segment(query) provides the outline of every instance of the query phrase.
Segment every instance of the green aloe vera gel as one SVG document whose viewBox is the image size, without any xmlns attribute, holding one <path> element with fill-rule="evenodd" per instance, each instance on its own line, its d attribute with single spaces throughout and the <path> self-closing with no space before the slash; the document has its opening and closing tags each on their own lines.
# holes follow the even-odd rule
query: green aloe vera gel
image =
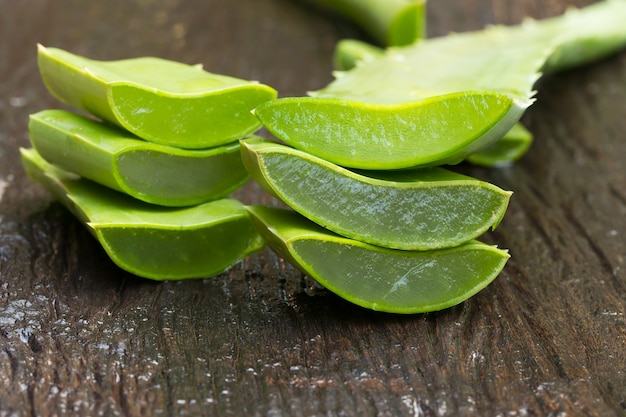
<svg viewBox="0 0 626 417">
<path fill-rule="evenodd" d="M 111 61 L 98 61 L 85 58 L 57 48 L 47 48 L 40 45 L 38 51 L 38 63 L 42 79 L 51 93 L 63 102 L 115 124 L 148 141 L 175 147 L 194 149 L 213 147 L 229 143 L 251 134 L 260 127 L 260 122 L 249 112 L 262 103 L 275 98 L 277 93 L 270 87 L 259 83 L 206 72 L 199 66 L 192 66 L 157 58 L 148 57 Z"/>
<path fill-rule="evenodd" d="M 269 192 L 309 219 L 343 236 L 384 247 L 411 250 L 423 250 L 456 246 L 462 243 L 475 238 L 499 224 L 506 211 L 511 193 L 485 182 L 440 168 L 387 172 L 354 172 L 285 145 L 256 138 L 242 141 L 242 154 L 245 165 L 255 180 Z"/>
<path fill-rule="evenodd" d="M 520 123 L 516 123 L 500 140 L 468 156 L 466 159 L 470 163 L 487 167 L 496 167 L 509 166 L 523 156 L 529 149 L 533 140 L 533 135 Z M 345 71 L 356 67 L 360 62 L 375 58 L 384 54 L 384 49 L 372 45 L 362 41 L 350 39 L 340 41 L 336 46 L 334 57 L 335 67 L 339 70 Z"/>
<path fill-rule="evenodd" d="M 27 173 L 32 179 L 41 183 L 84 224 L 99 242 L 113 262 L 123 269 L 141 277 L 157 280 L 174 280 L 212 277 L 222 272 L 251 253 L 261 250 L 264 244 L 262 239 L 255 229 L 245 208 L 240 202 L 232 199 L 222 199 L 186 208 L 171 208 L 147 204 L 48 164 L 34 149 L 22 149 L 22 162 Z"/>
<path fill-rule="evenodd" d="M 45 160 L 66 170 L 147 202 L 167 206 L 188 206 L 224 197 L 241 186 L 250 179 L 242 163 L 238 142 L 202 150 L 185 150 L 151 143 L 137 138 L 127 132 L 112 125 L 103 123 L 63 110 L 45 110 L 30 116 L 29 126 L 30 140 L 36 150 Z"/>
<path fill-rule="evenodd" d="M 276 252 L 326 288 L 350 302 L 369 309 L 386 312 L 408 314 L 440 310 L 457 304 L 472 296 L 488 285 L 501 272 L 509 257 L 508 252 L 476 241 L 472 241 L 453 248 L 428 251 L 405 251 L 382 248 L 339 236 L 322 228 L 291 210 L 259 206 L 247 207 L 259 231 Z"/>
</svg>

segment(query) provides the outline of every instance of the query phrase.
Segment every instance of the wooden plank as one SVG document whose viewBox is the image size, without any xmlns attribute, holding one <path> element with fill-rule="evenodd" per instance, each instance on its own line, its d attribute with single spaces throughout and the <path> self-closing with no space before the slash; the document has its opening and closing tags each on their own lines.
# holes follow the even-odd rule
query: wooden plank
<svg viewBox="0 0 626 417">
<path fill-rule="evenodd" d="M 37 41 L 102 60 L 151 54 L 190 63 L 202 62 L 211 71 L 256 79 L 276 87 L 283 96 L 301 95 L 330 81 L 332 49 L 339 38 L 364 36 L 361 31 L 340 19 L 326 16 L 298 2 L 283 0 L 214 0 L 202 2 L 85 2 L 78 0 L 0 0 L 0 35 L 0 397 L 0 415 L 252 415 L 319 416 L 323 415 L 490 416 L 624 415 L 626 411 L 626 282 L 624 268 L 626 221 L 626 54 L 622 53 L 599 63 L 540 81 L 538 100 L 523 119 L 537 137 L 530 154 L 512 168 L 492 170 L 461 166 L 464 171 L 515 192 L 503 224 L 485 239 L 510 249 L 513 257 L 500 277 L 480 294 L 456 307 L 437 313 L 409 316 L 378 314 L 353 306 L 322 290 L 268 250 L 249 258 L 215 279 L 160 283 L 137 278 L 116 268 L 89 234 L 40 187 L 27 179 L 19 166 L 18 147 L 27 145 L 27 115 L 58 104 L 39 82 L 34 55 Z M 543 17 L 559 13 L 568 5 L 590 3 L 561 0 L 467 1 L 437 0 L 430 3 L 430 34 L 478 28 L 490 22 L 516 23 L 525 15 Z M 274 203 L 252 183 L 236 194 L 245 203 Z"/>
</svg>

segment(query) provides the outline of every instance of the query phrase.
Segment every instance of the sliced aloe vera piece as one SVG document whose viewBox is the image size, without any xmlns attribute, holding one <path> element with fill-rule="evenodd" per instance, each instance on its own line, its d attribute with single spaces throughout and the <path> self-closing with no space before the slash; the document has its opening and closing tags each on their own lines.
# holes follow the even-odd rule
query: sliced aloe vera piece
<svg viewBox="0 0 626 417">
<path fill-rule="evenodd" d="M 349 71 L 338 74 L 337 79 L 308 98 L 283 98 L 262 104 L 254 112 L 273 135 L 293 146 L 343 166 L 364 169 L 394 169 L 456 163 L 498 140 L 510 130 L 533 100 L 533 86 L 543 70 L 551 71 L 585 63 L 605 56 L 623 47 L 626 42 L 626 0 L 601 1 L 582 10 L 573 10 L 559 17 L 507 27 L 496 26 L 480 31 L 462 33 L 420 41 L 410 46 L 388 49 L 384 55 L 367 60 Z"/>
<path fill-rule="evenodd" d="M 471 154 L 498 140 L 517 122 L 525 107 L 506 95 L 494 92 L 462 92 L 438 96 L 411 103 L 382 105 L 339 99 L 302 97 L 278 99 L 260 106 L 255 112 L 263 123 L 274 135 L 290 145 L 344 167 L 372 170 L 390 170 L 458 163 Z M 466 119 L 471 115 L 471 121 Z"/>
<path fill-rule="evenodd" d="M 486 147 L 467 157 L 468 161 L 473 164 L 489 167 L 498 167 L 507 166 L 511 164 L 522 157 L 529 149 L 533 139 L 532 134 L 522 125 L 518 122 L 498 141 Z M 353 68 L 361 62 L 365 61 L 384 54 L 384 49 L 375 46 L 363 41 L 350 39 L 339 41 L 335 49 L 334 59 L 335 67 L 339 70 L 348 70 Z"/>
<path fill-rule="evenodd" d="M 27 173 L 32 179 L 41 183 L 67 207 L 88 229 L 100 243 L 108 255 L 119 267 L 136 275 L 157 280 L 174 280 L 211 277 L 220 273 L 250 254 L 262 249 L 264 242 L 254 227 L 244 206 L 235 199 L 223 199 L 187 208 L 170 208 L 148 204 L 102 186 L 49 164 L 33 149 L 21 149 L 22 161 Z"/>
<path fill-rule="evenodd" d="M 533 135 L 522 125 L 518 123 L 500 140 L 486 148 L 468 156 L 467 161 L 473 164 L 488 167 L 500 167 L 507 166 L 518 160 L 527 153 L 533 141 Z"/>
<path fill-rule="evenodd" d="M 38 62 L 42 78 L 50 92 L 63 102 L 86 111 L 126 129 L 139 137 L 153 142 L 171 146 L 194 149 L 212 147 L 235 141 L 252 133 L 260 127 L 258 120 L 250 114 L 251 110 L 260 104 L 276 97 L 276 90 L 259 83 L 206 72 L 199 66 L 191 66 L 176 62 L 149 57 L 112 61 L 96 61 L 72 54 L 61 49 L 38 46 Z"/>
<path fill-rule="evenodd" d="M 473 164 L 488 167 L 497 167 L 508 166 L 522 157 L 529 149 L 533 139 L 532 135 L 522 124 L 518 122 L 501 139 L 481 150 L 468 156 L 466 160 Z M 350 39 L 339 41 L 336 47 L 334 57 L 335 68 L 345 71 L 353 68 L 362 62 L 384 54 L 384 49 L 375 46 L 363 41 Z"/>
<path fill-rule="evenodd" d="M 379 44 L 384 45 L 398 46 L 410 44 L 416 39 L 425 37 L 426 27 L 426 0 L 307 0 L 308 2 L 337 13 L 359 25 L 373 37 Z"/>
<path fill-rule="evenodd" d="M 136 138 L 124 130 L 64 110 L 45 110 L 30 116 L 29 126 L 31 142 L 40 155 L 50 163 L 146 202 L 168 206 L 188 206 L 224 197 L 248 181 L 249 176 L 242 163 L 238 142 L 203 150 L 187 150 L 155 144 Z"/>
<path fill-rule="evenodd" d="M 241 141 L 244 164 L 256 181 L 272 194 L 309 219 L 343 236 L 385 247 L 410 250 L 424 250 L 456 246 L 481 235 L 490 228 L 495 228 L 504 216 L 511 194 L 491 184 L 440 168 L 386 172 L 354 172 L 285 145 L 254 138 Z"/>
<path fill-rule="evenodd" d="M 428 251 L 405 251 L 382 248 L 339 236 L 322 228 L 290 210 L 252 205 L 249 210 L 256 225 L 270 247 L 323 286 L 346 300 L 366 308 L 385 312 L 409 314 L 440 310 L 460 303 L 478 292 L 494 280 L 504 267 L 509 257 L 506 251 L 475 241 L 452 248 Z"/>
</svg>

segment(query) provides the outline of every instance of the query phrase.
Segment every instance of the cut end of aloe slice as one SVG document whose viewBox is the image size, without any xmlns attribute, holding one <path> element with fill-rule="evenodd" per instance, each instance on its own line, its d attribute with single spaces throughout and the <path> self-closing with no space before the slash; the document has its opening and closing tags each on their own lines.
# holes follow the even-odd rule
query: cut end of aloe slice
<svg viewBox="0 0 626 417">
<path fill-rule="evenodd" d="M 229 143 L 254 133 L 262 125 L 250 112 L 257 106 L 276 97 L 274 89 L 258 84 L 248 84 L 230 88 L 222 91 L 209 92 L 196 97 L 187 97 L 170 94 L 156 94 L 151 90 L 131 84 L 121 83 L 111 86 L 109 96 L 110 104 L 120 125 L 142 138 L 155 143 L 189 149 L 209 148 Z"/>
<path fill-rule="evenodd" d="M 291 210 L 255 206 L 248 208 L 260 232 L 275 251 L 322 285 L 339 296 L 362 307 L 384 312 L 410 314 L 441 310 L 458 304 L 474 295 L 495 279 L 504 267 L 509 257 L 508 252 L 476 241 L 469 242 L 454 248 L 430 251 L 402 251 L 381 248 L 341 237 L 326 231 Z"/>
<path fill-rule="evenodd" d="M 40 155 L 49 162 L 69 171 L 149 203 L 175 207 L 194 205 L 224 197 L 248 181 L 249 176 L 242 164 L 238 142 L 203 150 L 187 150 L 155 144 L 142 140 L 121 129 L 63 110 L 45 110 L 30 116 L 29 130 L 31 142 Z"/>
<path fill-rule="evenodd" d="M 306 153 L 280 144 L 256 138 L 241 141 L 244 164 L 256 181 L 269 192 L 309 219 L 343 236 L 389 248 L 412 250 L 424 250 L 456 246 L 479 236 L 500 222 L 506 211 L 511 194 L 494 185 L 440 168 L 388 172 L 384 173 L 376 171 L 356 173 Z"/>
<path fill-rule="evenodd" d="M 183 148 L 195 149 L 213 147 L 235 141 L 252 133 L 260 127 L 260 123 L 250 112 L 261 103 L 275 98 L 277 93 L 273 88 L 259 83 L 206 72 L 199 67 L 151 57 L 137 58 L 114 61 L 99 61 L 85 58 L 57 48 L 46 48 L 40 45 L 38 49 L 38 62 L 42 79 L 52 94 L 62 101 L 122 127 L 139 137 L 153 142 Z"/>
<path fill-rule="evenodd" d="M 256 115 L 272 134 L 294 147 L 344 167 L 374 170 L 400 169 L 458 163 L 470 154 L 502 137 L 519 119 L 527 105 L 516 101 L 507 95 L 493 92 L 464 92 L 443 95 L 408 103 L 396 104 L 377 104 L 338 99 L 309 97 L 276 99 L 263 104 L 254 111 Z"/>
<path fill-rule="evenodd" d="M 177 280 L 213 277 L 223 272 L 249 255 L 262 249 L 264 245 L 249 219 L 247 212 L 241 211 L 237 216 L 207 217 L 205 224 L 187 228 L 163 227 L 159 224 L 130 226 L 112 224 L 100 225 L 91 225 L 96 236 L 113 262 L 121 268 L 141 277 L 157 280 Z M 202 206 L 198 206 L 194 209 L 202 210 Z M 216 202 L 205 203 L 209 205 Z"/>
<path fill-rule="evenodd" d="M 209 151 L 165 152 L 161 149 L 139 148 L 127 150 L 118 155 L 116 161 L 116 175 L 123 183 L 123 189 L 132 192 L 133 196 L 147 202 L 166 206 L 179 207 L 188 206 L 222 198 L 244 185 L 250 178 L 242 163 L 238 143 L 213 148 Z M 187 153 L 199 153 L 190 155 Z"/>
<path fill-rule="evenodd" d="M 22 159 L 25 170 L 32 179 L 39 182 L 55 195 L 97 239 L 113 262 L 123 269 L 141 277 L 157 280 L 175 280 L 195 278 L 207 278 L 217 275 L 247 256 L 262 249 L 264 242 L 254 226 L 246 209 L 239 201 L 232 199 L 222 199 L 186 208 L 163 207 L 145 203 L 69 173 L 48 163 L 33 149 L 21 149 Z"/>
</svg>

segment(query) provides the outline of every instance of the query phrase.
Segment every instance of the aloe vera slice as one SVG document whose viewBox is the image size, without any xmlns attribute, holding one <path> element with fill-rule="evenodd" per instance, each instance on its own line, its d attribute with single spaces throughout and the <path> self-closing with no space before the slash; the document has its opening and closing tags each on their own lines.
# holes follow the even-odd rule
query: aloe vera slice
<svg viewBox="0 0 626 417">
<path fill-rule="evenodd" d="M 533 86 L 543 70 L 552 71 L 585 63 L 605 56 L 623 47 L 626 42 L 626 0 L 601 1 L 582 10 L 573 10 L 562 16 L 541 21 L 530 21 L 511 27 L 495 26 L 481 31 L 469 32 L 424 40 L 409 46 L 388 49 L 384 55 L 364 61 L 354 68 L 338 75 L 335 81 L 306 98 L 287 98 L 270 101 L 259 106 L 254 112 L 271 133 L 291 145 L 342 166 L 365 169 L 395 169 L 457 163 L 473 153 L 494 143 L 510 130 L 533 100 Z"/>
<path fill-rule="evenodd" d="M 510 165 L 526 154 L 533 142 L 533 135 L 521 124 L 517 123 L 503 138 L 488 147 L 468 156 L 467 161 L 475 165 L 490 167 L 501 167 Z"/>
<path fill-rule="evenodd" d="M 262 249 L 264 242 L 254 227 L 246 210 L 239 201 L 232 199 L 222 199 L 187 208 L 171 208 L 147 204 L 123 194 L 97 184 L 49 164 L 33 149 L 21 149 L 22 161 L 27 173 L 32 179 L 41 183 L 54 195 L 83 223 L 99 242 L 109 256 L 119 267 L 136 275 L 156 280 L 174 280 L 210 277 L 220 273 L 250 254 Z"/>
<path fill-rule="evenodd" d="M 406 171 L 357 173 L 338 166 L 319 158 L 281 144 L 255 138 L 242 140 L 242 153 L 244 164 L 256 181 L 266 190 L 309 219 L 343 236 L 385 247 L 409 250 L 424 250 L 456 246 L 481 235 L 490 228 L 495 228 L 504 216 L 511 194 L 491 184 L 440 168 Z"/>
<path fill-rule="evenodd" d="M 507 166 L 511 164 L 522 157 L 529 149 L 533 139 L 532 134 L 522 125 L 518 121 L 501 139 L 485 148 L 480 150 L 473 154 L 468 156 L 467 159 L 472 164 L 489 167 L 498 167 Z M 365 61 L 384 54 L 384 49 L 375 46 L 363 41 L 351 39 L 346 39 L 337 43 L 335 50 L 334 59 L 335 67 L 339 70 L 345 71 L 353 68 L 361 62 Z"/>
<path fill-rule="evenodd" d="M 193 149 L 213 147 L 232 142 L 256 131 L 261 125 L 249 112 L 261 103 L 275 98 L 277 93 L 270 87 L 259 83 L 206 72 L 199 66 L 192 66 L 157 58 L 147 57 L 113 61 L 97 61 L 78 56 L 57 48 L 46 48 L 40 45 L 38 49 L 38 62 L 42 79 L 51 93 L 63 102 L 118 125 L 139 137 L 157 143 L 176 147 Z"/>
<path fill-rule="evenodd" d="M 254 111 L 271 133 L 289 145 L 345 167 L 372 170 L 390 170 L 458 163 L 471 154 L 500 139 L 517 121 L 526 108 L 505 94 L 486 92 L 453 93 L 404 104 L 375 104 L 349 100 L 311 97 L 278 99 L 260 106 Z M 467 119 L 468 115 L 472 117 L 470 126 Z"/>
<path fill-rule="evenodd" d="M 478 292 L 494 280 L 504 267 L 509 257 L 507 251 L 475 241 L 452 248 L 428 251 L 406 251 L 383 248 L 338 236 L 322 228 L 291 210 L 259 206 L 248 206 L 251 217 L 269 246 L 281 256 L 322 285 L 339 296 L 353 303 L 369 309 L 386 312 L 410 314 L 440 310 L 460 303 Z"/>
<path fill-rule="evenodd" d="M 412 43 L 415 39 L 424 37 L 426 30 L 426 0 L 307 0 L 308 2 L 339 14 L 359 25 L 371 35 L 379 44 L 384 45 L 400 46 Z"/>
<path fill-rule="evenodd" d="M 238 142 L 219 147 L 202 150 L 186 150 L 155 144 L 136 138 L 129 133 L 112 125 L 106 124 L 63 110 L 45 110 L 30 116 L 29 126 L 31 143 L 41 156 L 49 162 L 71 172 L 150 203 L 168 206 L 188 206 L 224 197 L 241 186 L 250 179 L 242 163 Z"/>
</svg>

